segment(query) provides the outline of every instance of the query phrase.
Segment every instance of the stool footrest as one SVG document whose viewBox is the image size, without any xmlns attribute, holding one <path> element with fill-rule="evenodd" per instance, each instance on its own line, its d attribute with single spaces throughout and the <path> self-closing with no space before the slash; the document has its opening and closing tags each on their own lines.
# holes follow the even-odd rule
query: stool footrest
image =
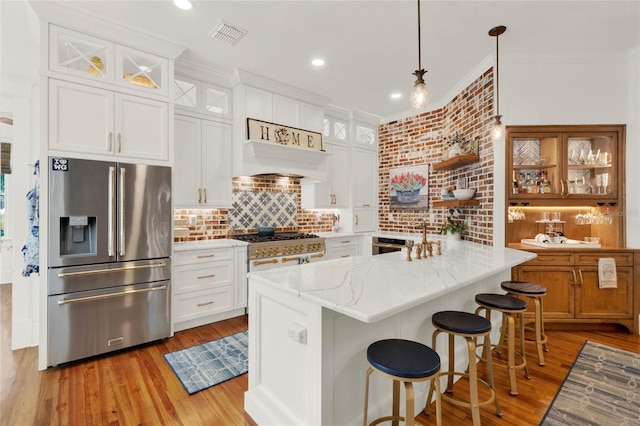
<svg viewBox="0 0 640 426">
<path fill-rule="evenodd" d="M 484 401 L 479 401 L 477 406 L 481 407 L 493 403 L 496 397 L 495 389 L 491 388 L 489 383 L 477 377 L 478 382 L 483 385 L 489 390 L 491 394 L 490 398 Z M 455 398 L 447 394 L 451 392 L 446 391 L 441 393 L 441 398 L 450 402 L 455 405 L 462 407 L 471 407 L 471 402 Z M 470 375 L 467 373 L 455 372 L 442 372 L 437 374 L 438 377 L 443 376 L 450 376 L 450 375 L 463 377 L 470 378 Z M 502 416 L 501 410 L 497 415 Z"/>
</svg>

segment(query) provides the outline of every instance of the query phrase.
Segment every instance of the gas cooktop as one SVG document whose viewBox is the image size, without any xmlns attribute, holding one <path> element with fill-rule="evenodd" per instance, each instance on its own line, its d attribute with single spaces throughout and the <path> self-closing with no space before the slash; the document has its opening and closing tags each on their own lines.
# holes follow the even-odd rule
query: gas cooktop
<svg viewBox="0 0 640 426">
<path fill-rule="evenodd" d="M 295 240 L 306 239 L 319 238 L 319 236 L 312 234 L 301 233 L 293 232 L 280 232 L 273 235 L 269 236 L 260 235 L 256 233 L 252 234 L 244 234 L 230 235 L 229 237 L 233 239 L 237 239 L 243 241 L 251 243 L 256 243 L 269 242 L 280 241 Z"/>
</svg>

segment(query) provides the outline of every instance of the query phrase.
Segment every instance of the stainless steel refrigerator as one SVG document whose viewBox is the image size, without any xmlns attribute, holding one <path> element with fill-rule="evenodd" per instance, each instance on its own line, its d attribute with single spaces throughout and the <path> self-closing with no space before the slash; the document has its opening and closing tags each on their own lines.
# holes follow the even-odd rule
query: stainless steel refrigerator
<svg viewBox="0 0 640 426">
<path fill-rule="evenodd" d="M 171 169 L 167 167 L 53 157 L 49 157 L 48 169 L 49 195 L 48 227 L 48 365 L 52 366 L 168 337 L 170 333 L 170 262 L 172 227 L 171 184 Z"/>
</svg>

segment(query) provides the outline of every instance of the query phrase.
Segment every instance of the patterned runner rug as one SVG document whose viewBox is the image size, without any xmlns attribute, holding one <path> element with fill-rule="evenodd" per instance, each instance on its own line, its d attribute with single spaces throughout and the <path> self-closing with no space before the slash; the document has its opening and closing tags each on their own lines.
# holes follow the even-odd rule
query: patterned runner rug
<svg viewBox="0 0 640 426">
<path fill-rule="evenodd" d="M 230 336 L 181 350 L 165 354 L 164 358 L 169 364 L 187 392 L 190 395 L 248 372 L 248 332 L 244 331 Z"/>
<path fill-rule="evenodd" d="M 586 341 L 576 359 L 563 383 L 539 425 L 615 425 L 640 425 L 640 354 L 626 351 L 590 341 Z"/>
</svg>

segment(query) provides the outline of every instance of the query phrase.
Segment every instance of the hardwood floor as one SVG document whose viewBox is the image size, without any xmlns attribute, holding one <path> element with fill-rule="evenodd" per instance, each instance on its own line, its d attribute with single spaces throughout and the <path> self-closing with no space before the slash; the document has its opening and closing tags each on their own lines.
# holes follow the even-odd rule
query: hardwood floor
<svg viewBox="0 0 640 426">
<path fill-rule="evenodd" d="M 166 353 L 208 341 L 247 329 L 247 317 L 241 317 L 177 333 L 170 339 L 117 353 L 70 364 L 64 367 L 37 371 L 37 347 L 11 351 L 11 285 L 0 285 L 0 360 L 1 376 L 0 425 L 148 425 L 256 425 L 243 409 L 244 392 L 247 388 L 247 374 L 190 396 L 185 391 L 162 356 Z M 481 408 L 482 425 L 537 425 L 544 414 L 585 340 L 590 340 L 640 353 L 640 338 L 621 330 L 596 331 L 548 331 L 549 350 L 546 354 L 546 366 L 538 367 L 532 345 L 527 345 L 531 380 L 525 380 L 522 371 L 518 371 L 519 396 L 510 396 L 508 390 L 508 377 L 505 369 L 497 368 L 495 374 L 498 397 L 504 414 L 502 418 L 497 417 L 490 407 Z M 444 425 L 456 425 L 472 424 L 469 411 L 444 403 Z M 423 424 L 435 424 L 435 416 L 421 414 L 416 419 Z M 464 392 L 465 383 L 461 380 L 455 387 L 455 392 Z"/>
</svg>

